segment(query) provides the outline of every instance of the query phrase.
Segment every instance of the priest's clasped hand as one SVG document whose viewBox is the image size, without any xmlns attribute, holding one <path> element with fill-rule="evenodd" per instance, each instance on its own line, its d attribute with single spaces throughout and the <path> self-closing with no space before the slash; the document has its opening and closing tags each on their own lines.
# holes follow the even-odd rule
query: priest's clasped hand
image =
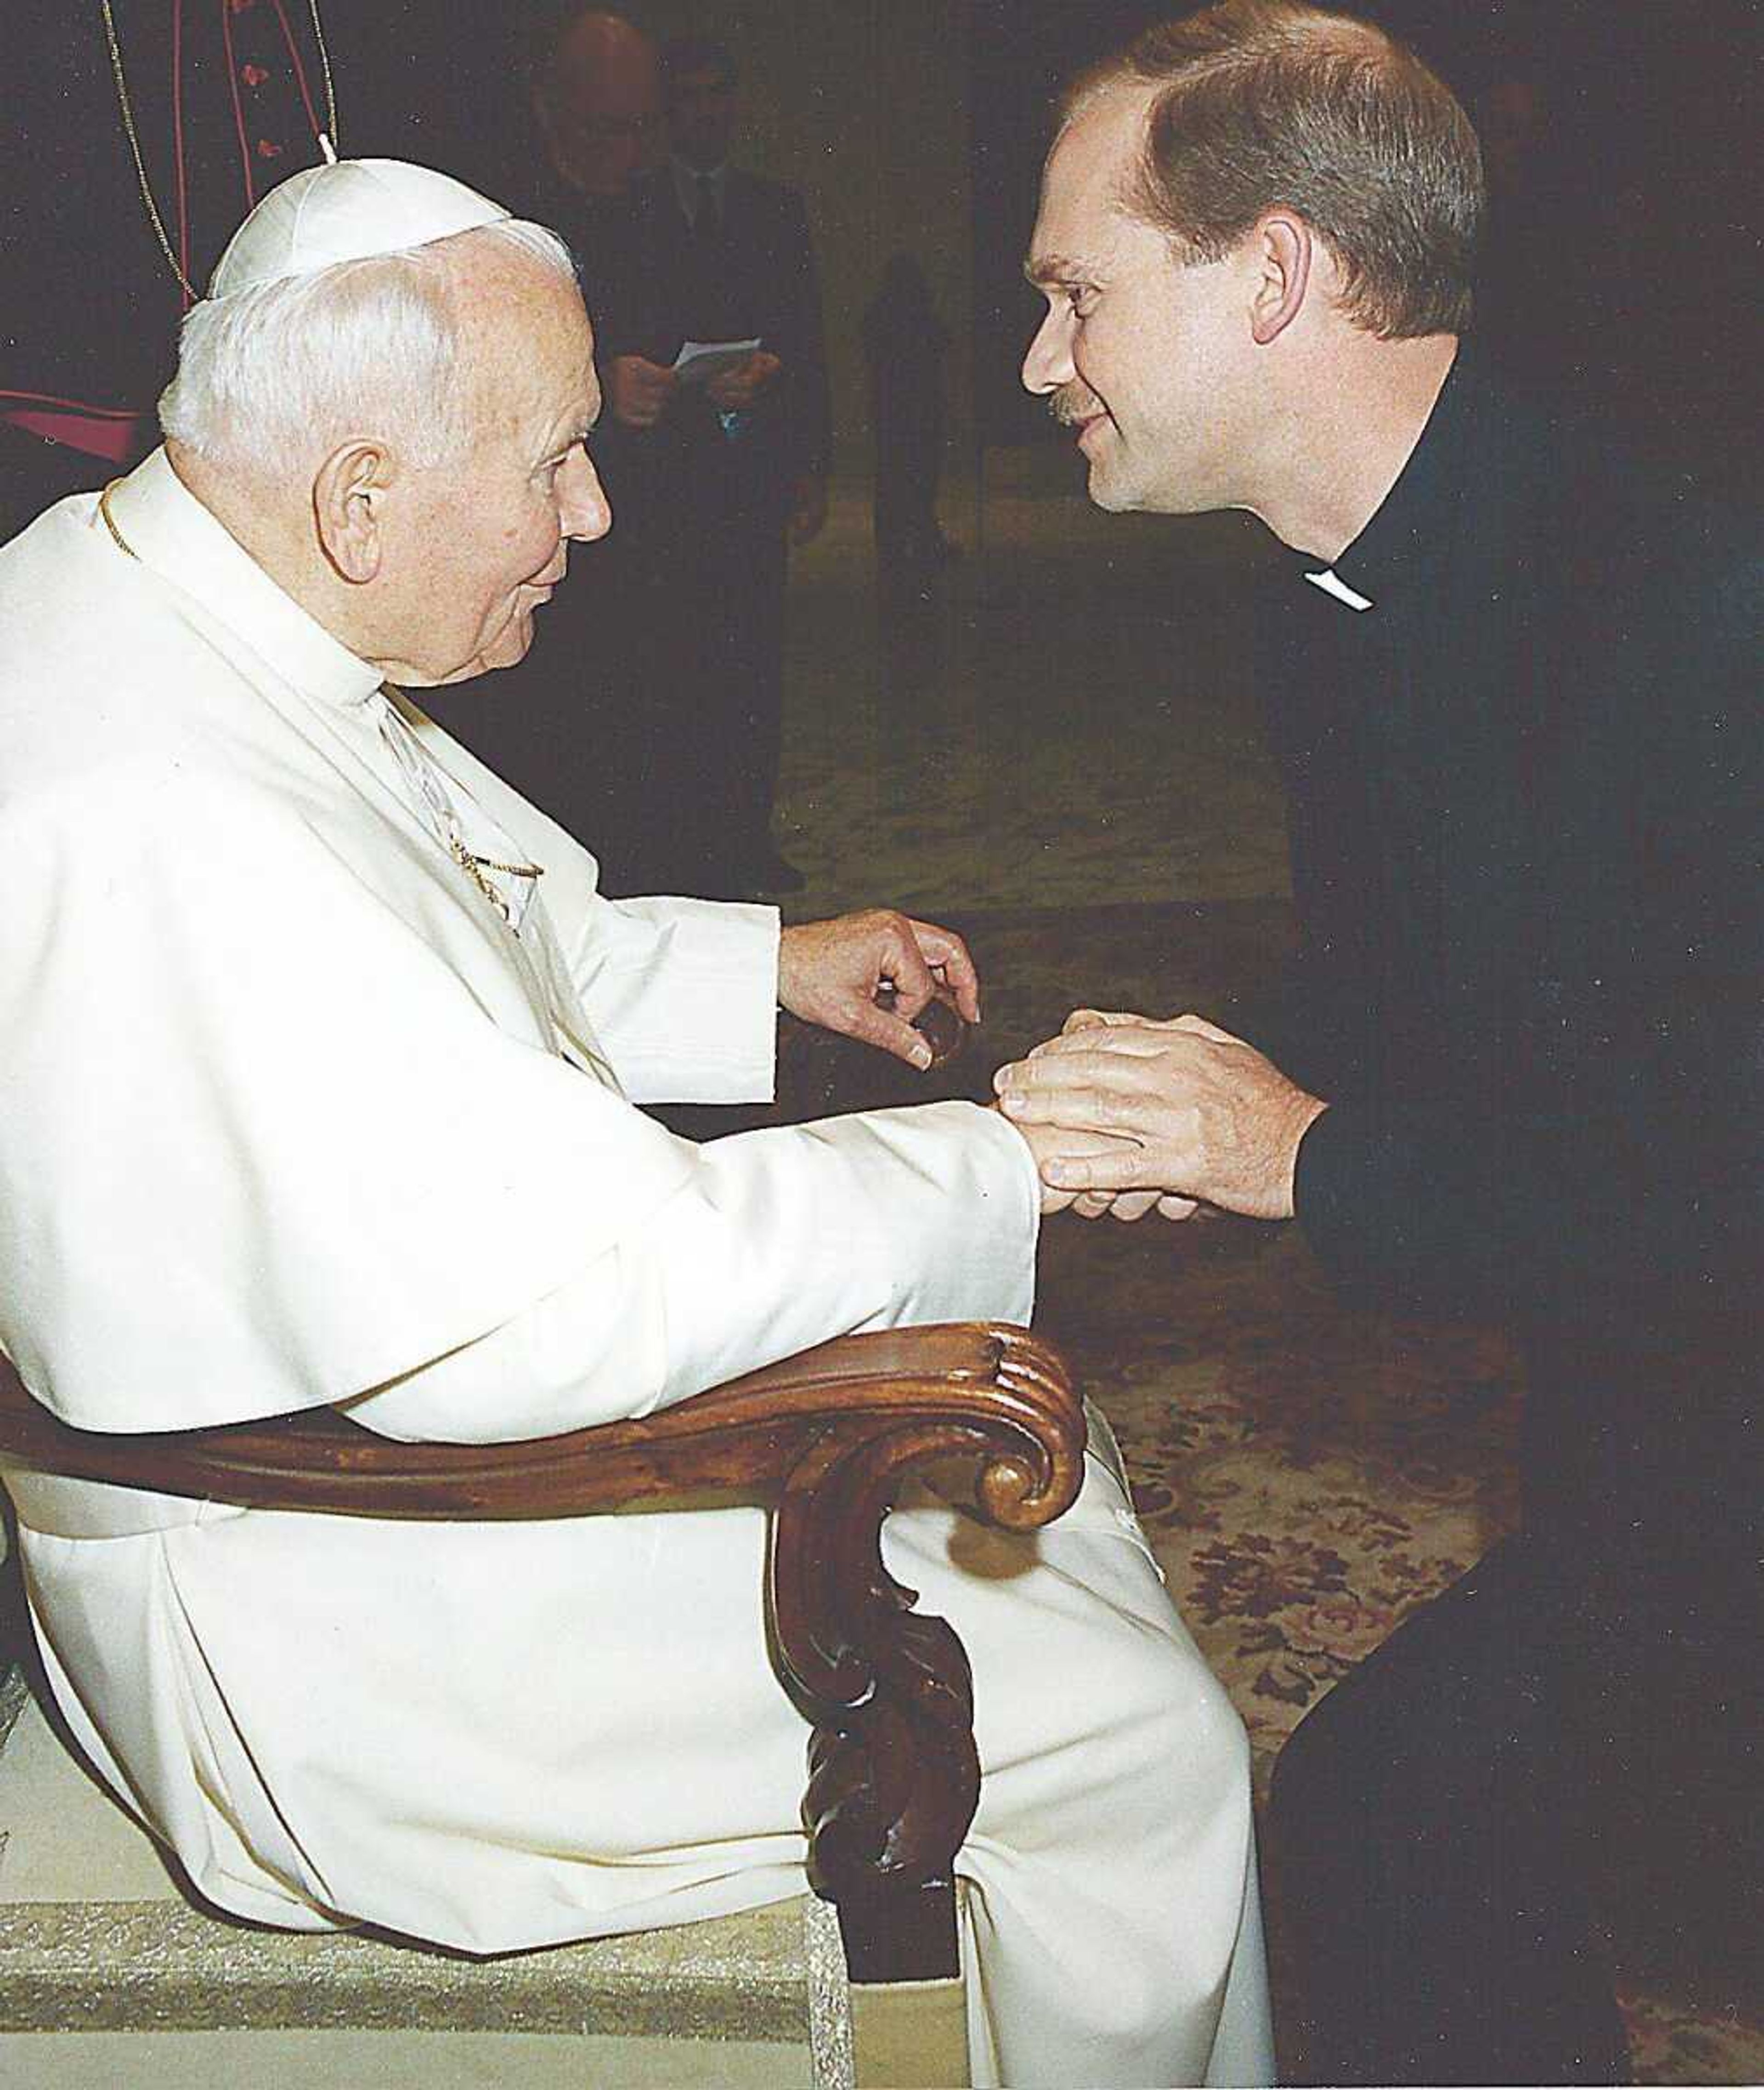
<svg viewBox="0 0 1764 2090">
<path fill-rule="evenodd" d="M 932 1047 L 912 1022 L 940 988 L 945 989 L 961 1016 L 972 1024 L 981 1021 L 977 974 L 964 942 L 952 931 L 886 910 L 873 910 L 783 930 L 779 952 L 779 1000 L 798 1017 L 886 1050 L 922 1070 L 932 1064 Z M 889 1007 L 878 1007 L 877 996 L 882 990 Z"/>
<path fill-rule="evenodd" d="M 1074 1012 L 1061 1033 L 994 1077 L 1002 1110 L 1020 1127 L 1046 1127 L 1075 1135 L 1070 1143 L 1041 1135 L 1033 1142 L 1045 1183 L 1073 1197 L 1075 1208 L 1086 1217 L 1109 1210 L 1122 1219 L 1138 1219 L 1155 1204 L 1170 1218 L 1185 1218 L 1208 1206 L 1265 1219 L 1293 1216 L 1295 1162 L 1304 1133 L 1327 1106 L 1293 1083 L 1255 1048 L 1193 1014 L 1165 1021 L 1087 1009 Z M 1097 1151 L 1075 1136 L 1102 1133 L 1122 1142 L 1113 1150 Z"/>
</svg>

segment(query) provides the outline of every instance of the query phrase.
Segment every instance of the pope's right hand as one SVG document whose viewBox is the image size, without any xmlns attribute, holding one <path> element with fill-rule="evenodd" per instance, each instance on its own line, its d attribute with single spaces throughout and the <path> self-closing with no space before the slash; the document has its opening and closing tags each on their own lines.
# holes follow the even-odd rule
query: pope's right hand
<svg viewBox="0 0 1764 2090">
<path fill-rule="evenodd" d="M 609 395 L 614 418 L 622 424 L 637 429 L 648 429 L 657 424 L 678 385 L 677 373 L 670 367 L 657 364 L 639 355 L 629 355 L 614 358 L 609 372 Z"/>
</svg>

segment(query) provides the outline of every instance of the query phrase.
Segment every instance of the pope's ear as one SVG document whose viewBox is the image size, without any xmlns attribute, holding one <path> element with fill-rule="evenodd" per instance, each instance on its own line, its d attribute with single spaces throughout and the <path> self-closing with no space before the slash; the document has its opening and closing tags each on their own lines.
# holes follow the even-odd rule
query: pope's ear
<svg viewBox="0 0 1764 2090">
<path fill-rule="evenodd" d="M 1309 226 L 1294 213 L 1275 210 L 1264 215 L 1251 234 L 1255 270 L 1251 318 L 1253 338 L 1263 346 L 1277 339 L 1300 313 L 1310 282 L 1315 241 Z"/>
<path fill-rule="evenodd" d="M 368 440 L 353 440 L 338 446 L 323 461 L 313 484 L 314 515 L 318 537 L 327 561 L 343 580 L 360 585 L 378 577 L 383 557 L 383 523 L 392 475 L 390 454 L 383 445 Z"/>
</svg>

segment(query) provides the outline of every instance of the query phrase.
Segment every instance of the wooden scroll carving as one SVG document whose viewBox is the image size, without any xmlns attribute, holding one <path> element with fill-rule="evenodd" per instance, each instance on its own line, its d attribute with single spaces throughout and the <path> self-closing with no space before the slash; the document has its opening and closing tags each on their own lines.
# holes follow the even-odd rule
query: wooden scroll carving
<svg viewBox="0 0 1764 2090">
<path fill-rule="evenodd" d="M 1070 1505 L 1081 1481 L 1084 1428 L 1081 1404 L 1055 1354 L 1017 1329 L 994 1327 L 983 1400 L 953 1403 L 954 1379 L 896 1382 L 882 1422 L 867 1408 L 817 1444 L 787 1481 L 774 1528 L 771 1595 L 779 1673 L 814 1729 L 805 1805 L 812 1885 L 838 1906 L 853 1980 L 927 1979 L 957 1973 L 953 1866 L 978 1802 L 980 1783 L 970 1668 L 958 1636 L 943 1620 L 914 1613 L 915 1594 L 895 1581 L 881 1559 L 881 1529 L 903 1479 L 928 1464 L 962 1459 L 975 1470 L 975 1499 L 989 1521 L 1019 1531 L 1048 1523 Z"/>
<path fill-rule="evenodd" d="M 839 1906 L 853 1979 L 903 1979 L 955 1971 L 952 1868 L 978 1800 L 971 1679 L 960 1642 L 942 1620 L 918 1616 L 881 1560 L 881 1528 L 901 1483 L 916 1469 L 959 1458 L 969 1463 L 981 1514 L 1008 1529 L 1036 1529 L 1067 1508 L 1081 1484 L 1084 1431 L 1081 1404 L 1057 1354 L 1020 1328 L 968 1322 L 839 1339 L 648 1417 L 539 1440 L 481 1445 L 399 1443 L 378 1437 L 328 1407 L 259 1422 L 178 1433 L 117 1435 L 79 1431 L 55 1420 L 0 1358 L 0 1460 L 50 1473 L 257 1507 L 428 1520 L 558 1518 L 723 1491 L 777 1503 L 768 1590 L 779 1678 L 814 1727 L 806 1813 L 813 1885 Z"/>
</svg>

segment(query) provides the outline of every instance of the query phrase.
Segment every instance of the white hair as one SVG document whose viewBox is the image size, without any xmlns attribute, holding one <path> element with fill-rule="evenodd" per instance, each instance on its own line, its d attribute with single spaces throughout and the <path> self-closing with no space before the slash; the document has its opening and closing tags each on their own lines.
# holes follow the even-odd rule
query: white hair
<svg viewBox="0 0 1764 2090">
<path fill-rule="evenodd" d="M 444 463 L 468 445 L 470 401 L 459 378 L 462 346 L 456 307 L 449 291 L 445 249 L 471 239 L 523 252 L 575 286 L 575 267 L 565 244 L 543 226 L 511 218 L 418 247 L 345 262 L 195 303 L 182 320 L 177 374 L 159 399 L 162 432 L 212 462 L 255 475 L 275 470 L 310 450 L 315 435 L 395 434 L 417 466 Z"/>
</svg>

